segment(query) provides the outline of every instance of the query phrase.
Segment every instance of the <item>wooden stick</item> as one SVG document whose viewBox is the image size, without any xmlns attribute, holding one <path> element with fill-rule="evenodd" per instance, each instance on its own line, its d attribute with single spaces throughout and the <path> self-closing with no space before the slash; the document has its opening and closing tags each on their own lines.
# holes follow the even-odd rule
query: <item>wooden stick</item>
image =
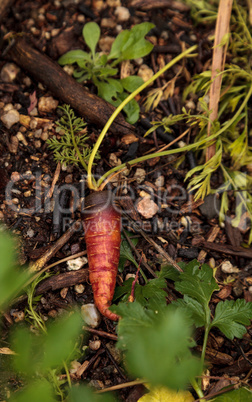
<svg viewBox="0 0 252 402">
<path fill-rule="evenodd" d="M 115 109 L 112 105 L 95 95 L 90 93 L 80 84 L 65 72 L 57 63 L 53 61 L 46 55 L 41 53 L 29 44 L 25 37 L 18 37 L 7 52 L 6 57 L 14 62 L 29 73 L 36 81 L 40 82 L 50 90 L 54 96 L 63 102 L 70 105 L 79 115 L 83 116 L 86 121 L 97 125 L 103 127 Z M 121 114 L 115 120 L 110 129 L 112 133 L 125 135 L 134 132 L 134 127 L 125 121 Z"/>
</svg>

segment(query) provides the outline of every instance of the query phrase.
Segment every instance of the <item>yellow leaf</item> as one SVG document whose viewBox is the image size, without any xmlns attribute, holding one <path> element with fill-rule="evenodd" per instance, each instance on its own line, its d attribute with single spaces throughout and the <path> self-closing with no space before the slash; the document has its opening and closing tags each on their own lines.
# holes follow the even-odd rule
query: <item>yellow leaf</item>
<svg viewBox="0 0 252 402">
<path fill-rule="evenodd" d="M 189 391 L 176 391 L 169 389 L 165 387 L 152 387 L 154 388 L 150 388 L 150 392 L 141 397 L 138 401 L 139 402 L 192 402 L 194 401 L 194 397 L 192 395 Z"/>
</svg>

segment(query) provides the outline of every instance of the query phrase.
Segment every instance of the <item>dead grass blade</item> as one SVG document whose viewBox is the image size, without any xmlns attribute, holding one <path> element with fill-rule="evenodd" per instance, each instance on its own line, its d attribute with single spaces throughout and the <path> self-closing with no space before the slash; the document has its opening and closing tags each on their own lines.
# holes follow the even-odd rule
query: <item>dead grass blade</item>
<svg viewBox="0 0 252 402">
<path fill-rule="evenodd" d="M 212 70 L 210 91 L 209 98 L 209 110 L 212 110 L 210 117 L 211 120 L 208 125 L 208 130 L 207 134 L 210 136 L 211 127 L 211 123 L 218 117 L 218 111 L 221 88 L 222 79 L 222 75 L 218 74 L 218 73 L 223 71 L 225 63 L 227 47 L 228 41 L 224 39 L 229 34 L 229 29 L 232 6 L 233 0 L 220 0 L 215 30 L 215 36 L 213 52 Z M 206 154 L 206 162 L 210 159 L 215 155 L 215 144 L 211 144 L 207 149 Z"/>
</svg>

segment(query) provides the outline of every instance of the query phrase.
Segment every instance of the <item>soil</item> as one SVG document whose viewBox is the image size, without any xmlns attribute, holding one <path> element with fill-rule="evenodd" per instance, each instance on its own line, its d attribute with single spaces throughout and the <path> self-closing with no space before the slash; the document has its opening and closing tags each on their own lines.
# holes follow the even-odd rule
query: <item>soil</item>
<svg viewBox="0 0 252 402">
<path fill-rule="evenodd" d="M 80 48 L 86 50 L 81 33 L 85 22 L 94 21 L 100 25 L 103 43 L 109 37 L 115 38 L 120 29 L 127 29 L 144 21 L 152 22 L 156 25 L 147 36 L 154 45 L 153 52 L 143 60 L 131 61 L 131 67 L 137 75 L 140 63 L 144 63 L 154 72 L 180 53 L 184 42 L 185 46 L 199 45 L 198 57 L 185 60 L 183 72 L 177 78 L 172 96 L 160 102 L 156 109 L 145 114 L 144 101 L 149 89 L 140 94 L 138 99 L 141 109 L 140 119 L 132 129 L 127 126 L 125 134 L 109 131 L 100 149 L 100 158 L 94 167 L 99 176 L 117 163 L 118 158 L 123 162 L 159 149 L 184 132 L 186 128 L 182 123 L 174 126 L 172 134 L 165 133 L 161 129 L 146 137 L 144 135 L 151 122 L 173 114 L 180 114 L 183 106 L 182 95 L 192 76 L 204 70 L 211 60 L 211 44 L 207 39 L 214 31 L 214 25 L 195 26 L 191 18 L 189 8 L 181 3 L 170 1 L 133 1 L 113 0 L 74 1 L 68 0 L 48 2 L 41 0 L 32 2 L 19 0 L 15 2 L 6 1 L 6 7 L 1 12 L 1 44 L 3 55 L 0 61 L 0 116 L 9 108 L 16 109 L 22 118 L 8 128 L 1 120 L 0 125 L 0 218 L 5 226 L 20 238 L 19 264 L 30 264 L 36 262 L 59 241 L 72 223 L 81 218 L 80 203 L 75 209 L 72 203 L 72 191 L 78 193 L 80 202 L 88 193 L 83 171 L 77 167 L 58 166 L 45 140 L 56 135 L 56 122 L 62 114 L 56 106 L 65 102 L 42 84 L 43 80 L 34 79 L 36 72 L 28 72 L 15 62 L 13 77 L 6 79 L 3 73 L 6 64 L 13 62 L 8 49 L 20 35 L 27 37 L 31 46 L 55 62 L 67 51 Z M 111 186 L 113 190 L 121 184 L 121 191 L 128 196 L 124 210 L 129 206 L 130 214 L 124 220 L 124 229 L 133 230 L 138 239 L 137 250 L 153 271 L 159 270 L 161 262 L 166 262 L 165 257 L 136 230 L 136 224 L 177 263 L 196 258 L 216 268 L 216 275 L 221 290 L 215 296 L 213 304 L 221 300 L 243 298 L 247 301 L 252 301 L 251 285 L 252 281 L 251 249 L 241 246 L 248 241 L 248 227 L 233 228 L 228 221 L 220 227 L 217 210 L 213 206 L 213 200 L 210 196 L 203 201 L 194 202 L 186 187 L 185 176 L 189 169 L 200 163 L 196 156 L 189 152 L 176 169 L 177 156 L 152 159 L 130 168 L 128 173 Z M 70 234 L 46 261 L 46 265 L 56 263 L 50 270 L 53 274 L 60 274 L 62 282 L 54 276 L 43 282 L 44 286 L 37 292 L 42 295 L 36 309 L 44 317 L 57 317 L 62 309 L 93 302 L 92 290 L 87 277 L 87 264 L 79 271 L 68 271 L 67 263 L 56 264 L 60 260 L 85 251 L 84 235 L 81 229 Z M 210 337 L 207 357 L 210 364 L 209 374 L 214 377 L 205 386 L 206 395 L 225 386 L 224 375 L 228 375 L 229 385 L 234 377 L 251 385 L 251 344 L 252 326 L 242 340 L 229 341 L 214 329 Z M 127 373 L 119 367 L 113 355 L 116 336 L 115 324 L 103 318 L 99 326 L 89 332 L 90 340 L 101 339 L 101 348 L 97 351 L 89 350 L 85 357 L 90 363 L 78 380 L 88 382 L 98 388 L 108 387 L 128 381 Z M 4 319 L 5 335 L 17 319 L 17 312 L 24 311 L 26 300 L 11 306 Z M 123 401 L 136 401 L 144 393 L 141 385 L 119 390 L 118 395 Z M 179 67 L 175 66 L 153 84 L 152 88 L 159 88 L 176 75 Z M 90 144 L 94 143 L 102 128 L 91 121 L 87 126 Z M 128 262 L 123 272 L 119 272 L 117 281 L 118 287 L 122 284 L 127 274 L 136 273 L 135 266 Z M 129 14 L 126 20 L 120 21 L 115 8 L 121 4 Z M 239 269 L 224 272 L 221 267 L 224 261 L 229 261 L 231 266 Z M 89 93 L 96 95 L 96 89 L 90 81 L 83 84 Z M 182 139 L 185 143 L 192 142 L 197 132 L 192 131 Z M 216 174 L 213 178 L 213 185 L 216 189 L 222 182 L 222 177 Z M 203 340 L 202 331 L 197 331 L 196 340 L 199 350 Z M 170 282 L 167 302 L 175 297 Z M 9 385 L 13 386 L 14 378 L 6 375 Z M 49 98 L 48 108 L 43 107 L 44 98 Z M 82 115 L 84 121 L 89 121 L 88 116 Z M 152 278 L 151 274 L 146 270 L 147 277 Z M 191 105 L 198 100 L 191 98 Z M 61 208 L 55 208 L 59 201 Z M 230 193 L 230 201 L 235 201 Z M 230 210 L 230 217 L 235 212 Z"/>
</svg>

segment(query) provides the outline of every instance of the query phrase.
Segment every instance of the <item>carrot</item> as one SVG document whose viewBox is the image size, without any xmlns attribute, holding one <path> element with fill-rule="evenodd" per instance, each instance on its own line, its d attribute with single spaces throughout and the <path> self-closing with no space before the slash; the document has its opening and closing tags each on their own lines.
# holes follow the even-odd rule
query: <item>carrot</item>
<svg viewBox="0 0 252 402">
<path fill-rule="evenodd" d="M 111 312 L 109 309 L 113 298 L 120 254 L 121 232 L 121 219 L 120 212 L 115 207 L 111 200 L 111 193 L 108 191 L 92 192 L 85 200 L 85 207 L 84 211 L 83 222 L 89 267 L 89 279 L 92 286 L 95 304 L 99 311 L 106 317 L 114 321 L 120 318 L 117 314 Z"/>
</svg>

